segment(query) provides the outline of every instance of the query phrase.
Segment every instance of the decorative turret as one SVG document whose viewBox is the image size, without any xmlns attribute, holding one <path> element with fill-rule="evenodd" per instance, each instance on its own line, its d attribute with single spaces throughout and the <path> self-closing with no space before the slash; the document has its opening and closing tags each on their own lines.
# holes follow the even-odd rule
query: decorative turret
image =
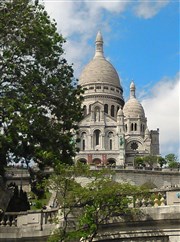
<svg viewBox="0 0 180 242">
<path fill-rule="evenodd" d="M 103 49 L 103 39 L 101 34 L 100 31 L 97 33 L 95 44 L 96 44 L 95 56 L 93 57 L 95 58 L 99 57 L 104 58 Z"/>
<path fill-rule="evenodd" d="M 135 85 L 133 81 L 132 81 L 130 85 L 130 98 L 136 98 L 135 91 L 136 87 L 135 89 Z"/>
<path fill-rule="evenodd" d="M 124 133 L 124 117 L 123 110 L 121 109 L 119 109 L 117 115 L 117 122 L 119 129 L 118 131 L 121 133 Z"/>
</svg>

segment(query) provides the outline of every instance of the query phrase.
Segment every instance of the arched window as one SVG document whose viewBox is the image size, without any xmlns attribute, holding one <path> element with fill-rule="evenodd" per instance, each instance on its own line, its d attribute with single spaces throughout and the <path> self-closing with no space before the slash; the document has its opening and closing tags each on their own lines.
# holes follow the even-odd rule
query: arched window
<svg viewBox="0 0 180 242">
<path fill-rule="evenodd" d="M 134 126 L 134 130 L 137 131 L 137 123 L 135 123 Z"/>
<path fill-rule="evenodd" d="M 131 131 L 135 130 L 134 129 L 134 125 L 135 124 L 131 123 Z"/>
<path fill-rule="evenodd" d="M 125 132 L 127 132 L 127 124 L 125 124 Z"/>
<path fill-rule="evenodd" d="M 112 105 L 111 108 L 111 116 L 114 117 L 114 105 Z"/>
<path fill-rule="evenodd" d="M 86 142 L 86 132 L 83 132 L 81 135 L 81 150 L 85 150 Z"/>
<path fill-rule="evenodd" d="M 87 114 L 87 108 L 85 104 L 83 107 L 83 113 L 85 117 Z"/>
<path fill-rule="evenodd" d="M 100 108 L 98 107 L 95 108 L 94 117 L 95 122 L 96 121 L 100 121 Z"/>
<path fill-rule="evenodd" d="M 108 166 L 112 166 L 115 167 L 116 165 L 116 161 L 112 158 L 111 158 L 107 160 L 107 164 Z"/>
<path fill-rule="evenodd" d="M 96 130 L 94 131 L 95 137 L 94 136 L 95 140 L 95 145 L 99 145 L 100 144 L 99 140 L 100 136 L 100 130 Z"/>
<path fill-rule="evenodd" d="M 108 134 L 109 144 L 109 149 L 112 150 L 113 148 L 113 144 L 112 140 L 113 136 L 113 132 L 109 132 Z"/>
<path fill-rule="evenodd" d="M 82 150 L 85 150 L 85 139 L 83 139 L 82 144 Z"/>
<path fill-rule="evenodd" d="M 108 104 L 105 104 L 104 107 L 104 112 L 108 114 Z"/>
<path fill-rule="evenodd" d="M 78 161 L 84 164 L 88 163 L 87 162 L 87 160 L 83 158 Z"/>
<path fill-rule="evenodd" d="M 109 142 L 110 150 L 112 150 L 112 139 L 110 139 Z"/>
</svg>

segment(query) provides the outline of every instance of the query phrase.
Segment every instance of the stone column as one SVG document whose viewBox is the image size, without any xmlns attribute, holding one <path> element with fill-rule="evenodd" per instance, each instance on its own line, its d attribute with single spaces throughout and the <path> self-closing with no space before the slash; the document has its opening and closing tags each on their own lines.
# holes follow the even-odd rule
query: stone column
<svg viewBox="0 0 180 242">
<path fill-rule="evenodd" d="M 92 151 L 93 147 L 93 135 L 91 133 L 90 138 L 90 148 Z"/>
<path fill-rule="evenodd" d="M 102 134 L 102 140 L 101 138 L 102 142 L 102 146 L 101 146 L 104 151 L 105 149 L 105 134 Z"/>
</svg>

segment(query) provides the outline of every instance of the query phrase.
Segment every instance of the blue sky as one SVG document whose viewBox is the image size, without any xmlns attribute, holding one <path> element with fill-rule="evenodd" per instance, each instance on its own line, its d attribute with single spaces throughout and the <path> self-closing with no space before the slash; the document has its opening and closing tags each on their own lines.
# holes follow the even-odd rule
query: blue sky
<svg viewBox="0 0 180 242">
<path fill-rule="evenodd" d="M 124 91 L 124 97 L 127 101 L 129 94 L 129 84 L 133 78 L 137 89 L 137 97 L 144 107 L 149 129 L 160 129 L 160 145 L 161 154 L 165 155 L 169 153 L 174 153 L 179 156 L 179 140 L 180 136 L 179 131 L 179 58 L 180 53 L 179 48 L 180 39 L 179 30 L 179 1 L 168 0 L 120 1 L 102 1 L 104 0 L 88 1 L 82 0 L 78 1 L 44 0 L 45 6 L 50 16 L 56 20 L 58 31 L 68 40 L 64 47 L 67 61 L 74 64 L 75 76 L 78 78 L 84 66 L 90 61 L 94 54 L 94 42 L 98 29 L 102 32 L 104 43 L 104 50 L 106 58 L 113 64 L 119 74 Z"/>
</svg>

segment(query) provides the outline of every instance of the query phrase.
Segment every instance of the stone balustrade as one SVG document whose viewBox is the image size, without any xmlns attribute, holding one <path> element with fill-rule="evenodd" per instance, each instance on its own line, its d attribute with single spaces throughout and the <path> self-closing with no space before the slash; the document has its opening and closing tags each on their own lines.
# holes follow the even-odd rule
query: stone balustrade
<svg viewBox="0 0 180 242">
<path fill-rule="evenodd" d="M 0 215 L 0 227 L 6 227 L 4 226 L 11 227 L 17 227 L 26 226 L 34 224 L 39 224 L 42 226 L 46 224 L 50 224 L 53 220 L 53 218 L 57 215 L 58 211 L 58 208 L 53 208 L 55 209 L 39 210 L 31 211 L 31 210 L 23 212 L 7 212 L 3 213 L 1 210 Z M 167 192 L 163 191 L 161 192 L 157 192 L 153 193 L 153 192 L 147 195 L 146 198 L 142 197 L 141 199 L 135 199 L 133 203 L 129 206 L 136 208 L 151 207 L 166 206 L 167 204 L 167 196 L 168 196 Z M 180 205 L 180 198 L 177 198 L 177 200 L 176 205 L 179 202 Z M 176 193 L 178 191 L 171 191 Z"/>
<path fill-rule="evenodd" d="M 29 211 L 21 212 L 7 212 L 3 213 L 1 210 L 0 215 L 0 227 L 19 227 L 31 225 L 36 224 L 38 224 L 42 226 L 47 224 L 51 224 L 53 220 L 53 218 L 57 215 L 58 209 L 59 208 L 54 208 L 56 209 L 44 210 Z"/>
<path fill-rule="evenodd" d="M 139 170 L 148 171 L 169 172 L 180 172 L 180 168 L 173 168 L 163 167 L 165 168 L 157 167 L 143 167 L 139 166 L 139 167 L 130 166 L 116 165 L 108 166 L 100 164 L 99 165 L 91 164 L 90 165 L 90 169 L 93 170 L 98 170 L 104 168 L 109 168 L 115 170 Z"/>
<path fill-rule="evenodd" d="M 10 226 L 14 227 L 12 226 L 17 226 L 17 213 L 10 212 L 8 213 L 1 213 L 0 216 L 0 226 L 4 226 L 3 227 L 5 226 L 10 227 Z"/>
</svg>

